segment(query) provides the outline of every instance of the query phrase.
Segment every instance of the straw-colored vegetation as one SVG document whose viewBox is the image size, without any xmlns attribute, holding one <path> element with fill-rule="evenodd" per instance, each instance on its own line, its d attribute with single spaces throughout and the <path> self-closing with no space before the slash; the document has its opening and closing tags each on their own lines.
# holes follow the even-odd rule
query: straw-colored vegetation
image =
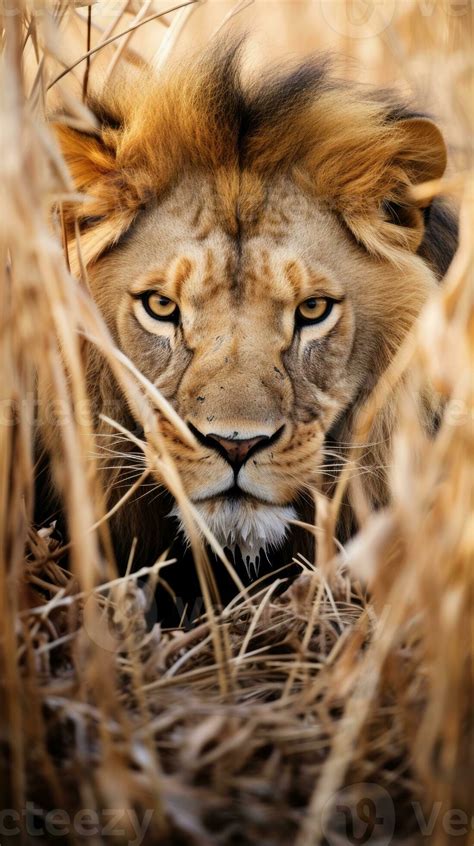
<svg viewBox="0 0 474 846">
<path fill-rule="evenodd" d="M 474 216 L 469 155 L 471 11 L 468 3 L 377 2 L 373 19 L 367 3 L 205 3 L 156 16 L 180 3 L 128 2 L 74 8 L 63 3 L 26 5 L 12 1 L 3 5 L 1 85 L 1 243 L 0 609 L 0 769 L 2 789 L 1 843 L 14 842 L 13 830 L 23 828 L 25 842 L 144 842 L 148 844 L 252 844 L 312 846 L 350 842 L 350 823 L 359 842 L 388 844 L 391 839 L 437 843 L 471 843 L 473 670 L 472 461 L 474 451 L 472 357 L 474 344 L 471 277 Z M 405 372 L 416 387 L 433 386 L 445 407 L 438 433 L 431 439 L 421 430 L 413 400 L 400 402 L 390 476 L 392 503 L 375 515 L 354 489 L 362 530 L 345 550 L 334 548 L 331 529 L 343 486 L 357 479 L 357 444 L 333 502 L 318 500 L 318 564 L 300 559 L 302 576 L 277 598 L 280 577 L 251 599 L 241 596 L 220 614 L 210 603 L 201 622 L 192 630 L 147 631 L 143 614 L 164 560 L 149 571 L 117 578 L 110 549 L 99 476 L 90 457 L 93 452 L 81 359 L 84 342 L 100 347 L 143 423 L 177 497 L 183 496 L 171 462 L 162 452 L 152 408 L 161 398 L 142 382 L 114 347 L 87 292 L 86 275 L 72 279 L 58 216 L 51 224 L 51 207 L 71 197 L 74 188 L 44 119 L 48 109 L 62 101 L 71 120 L 83 125 L 90 120 L 81 98 L 96 69 L 111 75 L 120 63 L 167 62 L 170 53 L 204 41 L 220 26 L 241 25 L 257 31 L 256 62 L 262 53 L 331 48 L 348 57 L 346 75 L 380 83 L 397 81 L 439 116 L 452 150 L 451 169 L 440 189 L 461 206 L 461 246 L 442 285 L 362 415 L 360 430 Z M 33 528 L 36 389 L 47 382 L 61 423 L 54 463 L 54 480 L 69 518 L 68 570 L 54 527 Z M 196 539 L 196 561 L 206 596 L 206 561 Z M 70 71 L 76 60 L 95 47 L 100 48 Z M 127 29 L 129 34 L 102 46 Z"/>
</svg>

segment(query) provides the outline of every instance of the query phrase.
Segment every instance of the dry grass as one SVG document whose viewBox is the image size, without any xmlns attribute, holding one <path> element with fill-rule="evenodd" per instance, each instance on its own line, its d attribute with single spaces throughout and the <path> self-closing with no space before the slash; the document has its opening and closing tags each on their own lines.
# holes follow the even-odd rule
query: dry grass
<svg viewBox="0 0 474 846">
<path fill-rule="evenodd" d="M 329 44 L 365 62 L 373 81 L 386 81 L 387 67 L 404 69 L 421 90 L 443 57 L 439 103 L 454 150 L 452 174 L 443 190 L 452 191 L 461 202 L 461 245 L 447 278 L 372 400 L 377 404 L 405 370 L 418 387 L 431 383 L 446 406 L 437 438 L 428 441 L 409 402 L 400 405 L 391 476 L 392 504 L 384 513 L 371 514 L 359 491 L 356 501 L 363 528 L 347 549 L 334 555 L 330 530 L 338 500 L 320 503 L 318 568 L 301 560 L 302 576 L 279 598 L 275 594 L 278 579 L 251 601 L 243 596 L 219 615 L 210 604 L 200 625 L 190 631 L 147 631 L 143 613 L 164 560 L 148 571 L 116 580 L 111 555 L 105 562 L 100 549 L 110 548 L 100 488 L 90 459 L 91 439 L 81 360 L 84 334 L 99 345 L 145 426 L 152 427 L 151 407 L 161 398 L 140 381 L 114 347 L 88 295 L 85 276 L 77 282 L 71 278 L 59 231 L 51 230 L 50 205 L 72 194 L 69 178 L 44 122 L 47 88 L 75 61 L 71 38 L 81 53 L 147 19 L 163 41 L 154 59 L 158 67 L 181 40 L 210 31 L 237 7 L 210 2 L 189 18 L 189 8 L 155 21 L 165 5 L 124 3 L 96 29 L 96 12 L 56 4 L 53 11 L 5 8 L 1 87 L 2 279 L 1 291 L 0 566 L 0 770 L 2 777 L 2 842 L 15 841 L 8 833 L 20 819 L 25 842 L 82 842 L 86 837 L 96 844 L 137 842 L 137 824 L 146 844 L 254 844 L 311 846 L 352 842 L 346 816 L 352 813 L 359 842 L 389 844 L 391 833 L 417 843 L 427 826 L 431 843 L 472 843 L 471 821 L 462 816 L 472 810 L 473 549 L 472 530 L 473 384 L 470 373 L 473 351 L 472 268 L 473 194 L 468 169 L 470 11 L 442 1 L 427 15 L 429 4 L 405 3 L 380 34 L 359 41 L 334 29 L 321 30 L 305 48 Z M 65 572 L 55 533 L 32 530 L 36 382 L 50 384 L 63 422 L 54 475 L 70 520 L 70 572 Z M 92 54 L 77 66 L 75 87 L 68 74 L 54 85 L 77 121 L 87 121 L 80 95 L 97 63 L 111 74 L 119 62 L 141 63 L 150 45 L 136 33 Z M 297 34 L 301 22 L 287 4 L 262 4 L 270 27 L 280 25 L 284 13 Z M 186 513 L 186 504 L 169 460 L 160 450 L 160 432 L 149 432 Z M 196 558 L 206 596 L 206 565 L 196 539 Z M 33 810 L 63 809 L 63 819 L 37 816 Z M 320 13 L 302 2 L 300 12 L 308 20 Z M 361 433 L 373 409 L 363 409 Z M 385 60 L 379 45 L 391 48 Z"/>
</svg>

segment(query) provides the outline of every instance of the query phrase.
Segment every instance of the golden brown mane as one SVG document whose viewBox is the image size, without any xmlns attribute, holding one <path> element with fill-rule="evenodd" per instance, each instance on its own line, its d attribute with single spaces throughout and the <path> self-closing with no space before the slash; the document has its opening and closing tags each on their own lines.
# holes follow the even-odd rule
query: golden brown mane
<svg viewBox="0 0 474 846">
<path fill-rule="evenodd" d="M 315 59 L 286 73 L 269 73 L 258 80 L 242 81 L 242 42 L 231 45 L 220 45 L 187 66 L 174 67 L 161 79 L 143 73 L 135 82 L 117 83 L 88 103 L 98 120 L 96 132 L 79 136 L 65 126 L 58 125 L 61 144 L 77 188 L 93 197 L 78 212 L 85 225 L 94 224 L 84 248 L 89 259 L 121 237 L 131 224 L 139 210 L 166 191 L 183 171 L 200 168 L 220 175 L 223 210 L 230 231 L 235 231 L 240 221 L 258 213 L 260 175 L 271 176 L 272 172 L 289 172 L 340 215 L 355 236 L 369 251 L 395 258 L 397 247 L 416 248 L 421 240 L 421 213 L 410 197 L 410 186 L 442 175 L 447 161 L 444 141 L 435 125 L 399 103 L 391 92 L 370 92 L 332 77 L 326 60 Z"/>
</svg>

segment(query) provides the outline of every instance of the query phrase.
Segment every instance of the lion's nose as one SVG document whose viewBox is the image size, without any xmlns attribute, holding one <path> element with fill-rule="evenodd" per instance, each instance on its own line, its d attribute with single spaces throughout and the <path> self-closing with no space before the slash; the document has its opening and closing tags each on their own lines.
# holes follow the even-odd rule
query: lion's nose
<svg viewBox="0 0 474 846">
<path fill-rule="evenodd" d="M 270 435 L 256 435 L 251 438 L 227 438 L 217 433 L 204 434 L 188 420 L 188 425 L 198 441 L 208 448 L 211 447 L 220 453 L 231 465 L 235 471 L 242 466 L 249 457 L 258 451 L 275 443 L 281 435 L 285 427 L 284 425 Z"/>
<path fill-rule="evenodd" d="M 269 436 L 258 436 L 247 439 L 230 439 L 224 438 L 214 433 L 210 433 L 207 438 L 216 442 L 219 446 L 225 457 L 230 464 L 235 467 L 244 464 L 251 452 L 256 452 L 258 448 L 264 447 L 265 443 L 270 441 Z"/>
</svg>

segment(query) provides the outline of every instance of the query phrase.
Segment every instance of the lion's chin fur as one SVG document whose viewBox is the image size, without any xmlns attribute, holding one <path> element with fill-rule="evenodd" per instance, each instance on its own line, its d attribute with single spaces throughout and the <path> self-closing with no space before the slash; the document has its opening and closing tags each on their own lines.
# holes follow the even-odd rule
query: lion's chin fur
<svg viewBox="0 0 474 846">
<path fill-rule="evenodd" d="M 219 543 L 233 553 L 239 550 L 249 576 L 257 577 L 261 556 L 283 544 L 288 531 L 288 521 L 296 518 L 296 512 L 292 506 L 280 506 L 258 503 L 254 501 L 242 499 L 219 499 L 197 503 L 196 508 Z M 187 532 L 180 511 L 179 506 L 175 506 L 170 514 L 179 520 L 180 529 L 187 539 Z"/>
</svg>

